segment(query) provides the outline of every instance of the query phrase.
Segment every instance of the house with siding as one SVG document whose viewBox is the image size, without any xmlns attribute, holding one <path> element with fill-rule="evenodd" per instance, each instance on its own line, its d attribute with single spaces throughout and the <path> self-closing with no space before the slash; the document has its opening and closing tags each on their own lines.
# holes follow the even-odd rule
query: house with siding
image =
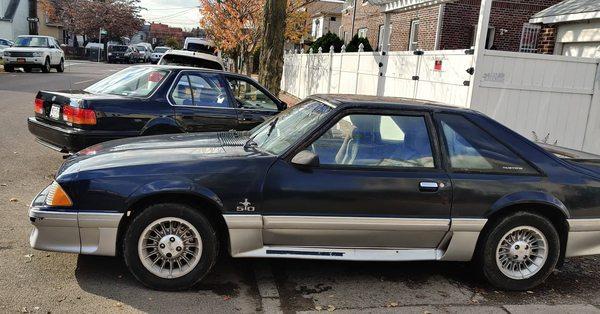
<svg viewBox="0 0 600 314">
<path fill-rule="evenodd" d="M 0 0 L 0 38 L 6 38 L 4 39 L 14 40 L 17 36 L 30 34 L 32 30 L 36 32 L 35 21 L 28 21 L 28 17 L 36 18 L 35 8 L 30 9 L 30 4 L 33 3 L 35 7 L 36 1 L 18 0 Z"/>
<path fill-rule="evenodd" d="M 535 25 L 539 25 L 542 30 L 540 35 L 539 50 L 542 53 L 570 56 L 600 58 L 600 0 L 566 0 L 533 15 L 529 22 Z"/>
<path fill-rule="evenodd" d="M 468 49 L 474 44 L 481 0 L 347 0 L 342 13 L 342 24 L 339 34 L 347 43 L 354 34 L 368 38 L 372 46 L 382 50 L 387 26 L 389 44 L 386 50 L 393 51 Z M 537 52 L 537 40 L 540 27 L 529 22 L 531 16 L 560 2 L 560 0 L 493 0 L 486 46 L 489 49 L 509 51 Z"/>
</svg>

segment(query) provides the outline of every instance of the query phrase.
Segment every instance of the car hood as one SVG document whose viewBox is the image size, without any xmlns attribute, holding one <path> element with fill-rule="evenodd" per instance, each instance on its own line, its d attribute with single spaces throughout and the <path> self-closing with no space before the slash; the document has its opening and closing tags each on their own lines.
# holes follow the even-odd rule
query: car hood
<svg viewBox="0 0 600 314">
<path fill-rule="evenodd" d="M 217 133 L 191 133 L 151 136 L 117 140 L 94 145 L 79 152 L 65 161 L 58 173 L 57 177 L 80 176 L 109 176 L 114 175 L 175 174 L 182 171 L 190 171 L 190 166 L 200 172 L 220 172 L 227 171 L 227 160 L 236 160 L 238 163 L 243 160 L 260 159 L 274 159 L 273 155 L 263 153 L 251 148 L 244 148 L 244 144 L 248 138 L 248 134 L 244 132 L 219 132 Z"/>
<path fill-rule="evenodd" d="M 5 48 L 4 51 L 7 52 L 40 52 L 45 51 L 49 48 L 43 47 L 11 47 L 9 48 Z"/>
</svg>

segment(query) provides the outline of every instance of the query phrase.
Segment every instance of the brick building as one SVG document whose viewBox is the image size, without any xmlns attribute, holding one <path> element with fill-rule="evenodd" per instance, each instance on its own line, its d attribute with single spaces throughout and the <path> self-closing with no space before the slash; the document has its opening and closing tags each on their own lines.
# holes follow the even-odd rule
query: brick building
<svg viewBox="0 0 600 314">
<path fill-rule="evenodd" d="M 165 24 L 159 23 L 150 23 L 149 36 L 152 40 L 156 39 L 156 43 L 164 43 L 169 38 L 173 37 L 179 42 L 183 42 L 184 37 L 184 33 L 182 28 L 176 27 L 171 27 Z"/>
<path fill-rule="evenodd" d="M 347 43 L 354 34 L 368 38 L 372 46 L 381 49 L 386 19 L 389 19 L 390 30 L 389 35 L 389 51 L 459 49 L 467 49 L 473 45 L 479 14 L 480 0 L 348 0 L 342 14 L 342 24 L 339 34 Z M 559 0 L 493 0 L 486 48 L 509 51 L 537 52 L 536 39 L 540 30 L 539 26 L 529 24 L 529 19 L 536 13 L 561 1 Z"/>
</svg>

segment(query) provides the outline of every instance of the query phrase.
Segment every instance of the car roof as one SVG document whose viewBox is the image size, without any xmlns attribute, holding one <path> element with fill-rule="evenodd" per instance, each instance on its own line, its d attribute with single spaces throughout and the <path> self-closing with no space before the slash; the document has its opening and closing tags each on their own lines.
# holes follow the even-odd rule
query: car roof
<svg viewBox="0 0 600 314">
<path fill-rule="evenodd" d="M 307 97 L 308 98 L 320 101 L 339 108 L 346 107 L 374 107 L 382 109 L 426 110 L 431 111 L 444 111 L 472 113 L 476 111 L 469 109 L 456 107 L 439 102 L 406 98 L 361 95 L 347 94 L 318 94 Z"/>
<path fill-rule="evenodd" d="M 161 64 L 154 65 L 150 64 L 146 64 L 144 65 L 134 65 L 134 67 L 149 67 L 173 71 L 179 71 L 190 70 L 206 72 L 228 74 L 226 75 L 245 77 L 247 78 L 250 77 L 242 74 L 229 72 L 224 70 L 220 70 L 204 68 L 187 66 L 169 65 L 159 65 Z"/>
</svg>

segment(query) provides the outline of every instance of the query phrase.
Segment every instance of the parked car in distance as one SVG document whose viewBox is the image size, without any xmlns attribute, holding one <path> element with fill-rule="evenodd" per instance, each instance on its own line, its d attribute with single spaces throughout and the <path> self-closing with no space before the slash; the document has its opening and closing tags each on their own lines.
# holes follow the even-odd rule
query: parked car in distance
<svg viewBox="0 0 600 314">
<path fill-rule="evenodd" d="M 142 57 L 142 62 L 147 62 L 149 61 L 153 51 L 152 48 L 150 44 L 138 44 L 134 46 L 139 52 Z"/>
<path fill-rule="evenodd" d="M 315 95 L 247 132 L 224 132 L 160 136 L 112 141 L 93 146 L 66 160 L 56 175 L 56 180 L 35 198 L 28 213 L 34 229 L 29 242 L 36 249 L 86 254 L 122 256 L 133 275 L 146 286 L 166 291 L 193 287 L 210 271 L 222 249 L 234 257 L 291 258 L 360 261 L 475 261 L 475 269 L 496 288 L 508 290 L 529 290 L 541 284 L 566 257 L 600 254 L 600 156 L 586 155 L 584 159 L 558 157 L 488 117 L 474 111 L 413 100 L 365 96 Z"/>
<path fill-rule="evenodd" d="M 49 73 L 53 67 L 59 72 L 64 72 L 64 53 L 59 44 L 53 37 L 45 36 L 26 36 L 18 36 L 13 46 L 3 50 L 4 70 L 7 72 L 13 72 L 15 68 L 22 68 L 27 72 L 31 72 L 33 68 L 39 68 L 45 73 Z"/>
<path fill-rule="evenodd" d="M 158 46 L 160 47 L 156 47 L 150 57 L 150 62 L 153 64 L 157 64 L 165 53 L 172 49 L 172 48 L 165 46 Z"/>
<path fill-rule="evenodd" d="M 252 79 L 241 75 L 212 70 L 184 67 L 146 65 L 130 67 L 106 78 L 82 91 L 39 91 L 35 100 L 35 116 L 28 118 L 29 131 L 44 145 L 63 152 L 75 152 L 94 144 L 114 139 L 129 137 L 171 133 L 240 130 L 249 130 L 287 107 L 285 104 Z"/>
<path fill-rule="evenodd" d="M 133 61 L 137 61 L 133 55 L 133 50 L 129 46 L 125 45 L 112 45 L 108 47 L 108 53 L 107 55 L 108 63 L 133 63 Z"/>
<path fill-rule="evenodd" d="M 197 52 L 181 50 L 171 50 L 164 53 L 158 64 L 163 65 L 170 65 L 185 66 L 202 68 L 220 70 L 224 70 L 225 68 L 222 59 L 216 56 L 209 54 Z"/>
<path fill-rule="evenodd" d="M 7 39 L 0 38 L 0 61 L 3 57 L 3 50 L 10 47 L 14 44 L 13 42 Z"/>
<path fill-rule="evenodd" d="M 216 49 L 215 45 L 212 41 L 205 38 L 193 37 L 187 37 L 184 41 L 183 50 L 208 54 L 213 55 L 220 53 Z"/>
</svg>

